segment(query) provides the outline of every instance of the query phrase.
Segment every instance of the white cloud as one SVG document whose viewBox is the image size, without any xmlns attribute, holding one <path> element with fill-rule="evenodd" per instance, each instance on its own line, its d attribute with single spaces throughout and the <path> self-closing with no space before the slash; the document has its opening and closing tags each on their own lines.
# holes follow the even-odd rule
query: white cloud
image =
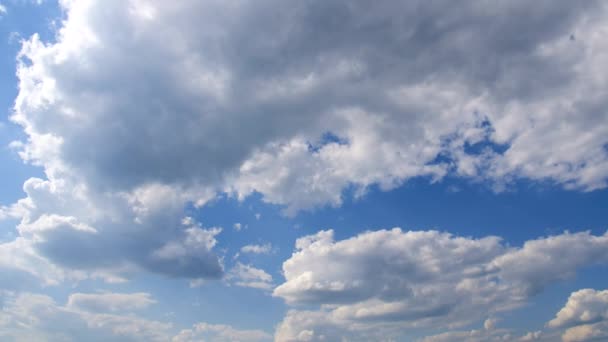
<svg viewBox="0 0 608 342">
<path fill-rule="evenodd" d="M 608 338 L 608 290 L 598 291 L 591 289 L 583 289 L 572 293 L 564 307 L 557 313 L 556 317 L 547 324 L 551 328 L 567 328 L 562 336 L 562 340 L 566 342 L 578 342 L 599 340 Z"/>
<path fill-rule="evenodd" d="M 269 242 L 265 244 L 259 245 L 253 244 L 244 246 L 240 248 L 241 253 L 264 254 L 268 254 L 272 252 L 272 246 Z"/>
<path fill-rule="evenodd" d="M 494 4 L 470 3 L 453 10 L 431 2 L 374 5 L 363 1 L 311 2 L 294 6 L 278 0 L 264 0 L 254 4 L 217 1 L 88 0 L 59 2 L 66 12 L 54 42 L 42 42 L 37 34 L 25 41 L 19 56 L 19 91 L 12 120 L 22 126 L 28 139 L 11 144 L 27 162 L 43 167 L 47 179 L 32 179 L 23 184 L 27 197 L 1 212 L 21 221 L 19 231 L 39 257 L 59 268 L 126 278 L 122 271 L 142 270 L 193 279 L 221 277 L 220 260 L 212 251 L 189 244 L 205 232 L 180 225 L 187 203 L 200 207 L 222 191 L 242 198 L 257 191 L 266 202 L 284 205 L 288 214 L 322 205 L 341 205 L 344 188 L 353 187 L 359 197 L 373 184 L 388 190 L 421 175 L 437 181 L 448 174 L 494 183 L 497 188 L 519 178 L 553 182 L 568 188 L 590 190 L 606 187 L 608 172 L 607 76 L 602 71 L 607 62 L 607 4 L 599 2 L 565 2 L 558 4 L 500 1 Z M 333 18 L 341 18 L 338 28 Z"/>
<path fill-rule="evenodd" d="M 335 241 L 331 230 L 297 239 L 295 253 L 282 265 L 286 281 L 275 289 L 273 294 L 284 299 L 291 305 L 319 306 L 316 312 L 292 312 L 283 322 L 277 336 L 296 336 L 304 330 L 316 331 L 313 322 L 321 322 L 325 330 L 335 329 L 334 334 L 368 331 L 391 331 L 396 334 L 407 328 L 435 327 L 450 328 L 467 325 L 480 320 L 486 315 L 492 315 L 524 305 L 528 298 L 556 281 L 573 276 L 578 269 L 592 264 L 608 262 L 608 235 L 594 236 L 587 232 L 572 234 L 567 233 L 528 241 L 521 247 L 505 247 L 497 236 L 478 239 L 458 237 L 435 231 L 404 231 L 397 228 L 363 233 L 347 240 Z M 300 327 L 288 327 L 289 322 L 302 323 Z M 296 318 L 302 316 L 317 318 L 313 319 Z M 486 321 L 488 328 L 492 327 L 491 321 Z"/>
<path fill-rule="evenodd" d="M 250 265 L 246 265 L 239 262 L 230 270 L 231 271 L 227 274 L 226 279 L 237 286 L 255 288 L 265 290 L 270 290 L 274 286 L 272 276 L 263 270 L 254 267 Z"/>
<path fill-rule="evenodd" d="M 608 338 L 608 324 L 604 322 L 602 323 L 590 324 L 586 324 L 580 325 L 567 329 L 562 336 L 562 342 L 579 342 L 596 341 L 600 341 L 604 340 Z"/>
<path fill-rule="evenodd" d="M 10 294 L 4 299 L 4 304 L 0 312 L 0 339 L 23 341 L 77 341 L 81 340 L 92 341 L 168 341 L 172 324 L 148 320 L 132 315 L 100 313 L 93 312 L 71 305 L 63 306 L 59 305 L 50 297 L 43 295 L 27 293 L 20 293 L 16 294 Z"/>
<path fill-rule="evenodd" d="M 205 341 L 214 342 L 231 342 L 235 341 L 244 342 L 251 342 L 272 341 L 272 335 L 260 330 L 240 330 L 228 325 L 201 323 L 195 324 L 191 329 L 184 329 L 171 340 L 174 342 L 201 342 Z"/>
<path fill-rule="evenodd" d="M 0 17 L 8 12 L 7 11 L 7 10 L 5 6 L 1 3 L 0 4 Z"/>
<path fill-rule="evenodd" d="M 243 229 L 243 225 L 240 223 L 234 223 L 233 227 L 235 231 L 241 231 Z"/>
</svg>

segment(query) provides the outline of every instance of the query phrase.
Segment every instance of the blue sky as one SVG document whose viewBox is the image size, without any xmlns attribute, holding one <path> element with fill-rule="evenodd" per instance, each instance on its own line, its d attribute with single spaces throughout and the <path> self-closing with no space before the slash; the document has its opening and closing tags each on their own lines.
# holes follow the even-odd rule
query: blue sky
<svg viewBox="0 0 608 342">
<path fill-rule="evenodd" d="M 175 4 L 151 0 L 110 1 L 86 0 L 43 1 L 5 0 L 0 2 L 0 106 L 3 110 L 0 129 L 0 340 L 15 341 L 592 341 L 608 340 L 608 118 L 607 27 L 608 6 L 601 2 L 465 2 L 454 8 L 438 3 L 301 2 L 261 1 L 257 2 L 185 1 Z"/>
</svg>

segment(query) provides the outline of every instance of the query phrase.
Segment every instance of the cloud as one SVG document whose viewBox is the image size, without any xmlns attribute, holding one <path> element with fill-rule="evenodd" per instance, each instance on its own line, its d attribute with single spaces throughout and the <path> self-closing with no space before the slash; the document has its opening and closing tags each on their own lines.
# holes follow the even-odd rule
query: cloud
<svg viewBox="0 0 608 342">
<path fill-rule="evenodd" d="M 377 5 L 362 1 L 313 2 L 294 5 L 275 0 L 265 0 L 254 4 L 219 1 L 150 1 L 61 1 L 65 16 L 53 41 L 43 43 L 37 34 L 24 41 L 18 59 L 19 90 L 11 120 L 23 127 L 27 139 L 10 144 L 25 161 L 43 168 L 47 179 L 30 179 L 23 185 L 27 197 L 2 210 L 2 215 L 21 220 L 18 231 L 39 256 L 57 267 L 91 273 L 101 272 L 123 280 L 127 273 L 143 270 L 175 277 L 215 279 L 222 275 L 221 263 L 212 251 L 192 245 L 202 235 L 216 235 L 180 224 L 186 205 L 202 206 L 223 191 L 241 198 L 259 192 L 264 201 L 283 206 L 288 214 L 325 205 L 340 206 L 347 187 L 360 197 L 372 185 L 387 191 L 416 176 L 438 181 L 448 175 L 489 182 L 498 189 L 517 179 L 545 181 L 585 191 L 606 187 L 608 173 L 606 75 L 596 72 L 606 64 L 606 4 L 598 1 L 550 3 L 501 1 L 495 4 L 469 3 L 447 11 L 445 4 L 427 2 Z"/>
<path fill-rule="evenodd" d="M 605 5 L 599 2 L 547 4 L 504 1 L 491 7 L 474 3 L 460 6 L 455 14 L 440 4 L 388 4 L 374 7 L 365 2 L 310 3 L 293 6 L 271 0 L 255 5 L 189 1 L 175 5 L 157 1 L 63 2 L 67 15 L 56 42 L 46 45 L 33 36 L 23 47 L 19 69 L 20 89 L 12 119 L 22 125 L 30 138 L 22 147 L 24 157 L 54 172 L 77 177 L 103 189 L 130 190 L 151 182 L 178 186 L 204 185 L 234 191 L 243 196 L 257 190 L 270 202 L 287 205 L 291 212 L 327 203 L 339 205 L 342 189 L 352 184 L 362 188 L 375 184 L 389 189 L 416 175 L 440 178 L 447 173 L 502 181 L 511 177 L 550 180 L 567 186 L 589 190 L 606 186 L 607 164 L 603 77 L 594 72 L 605 60 Z M 466 148 L 480 143 L 506 145 L 506 152 L 490 148 L 481 153 L 472 153 Z M 453 159 L 452 163 L 434 163 L 440 155 Z M 149 58 L 133 59 L 133 48 Z M 106 23 L 126 34 L 117 37 Z M 535 34 L 521 35 L 522 28 Z M 552 146 L 541 151 L 534 146 Z M 333 18 L 341 18 L 337 28 Z"/>
<path fill-rule="evenodd" d="M 577 342 L 599 340 L 608 338 L 608 290 L 600 291 L 589 289 L 583 289 L 572 293 L 564 307 L 557 313 L 556 317 L 547 324 L 550 328 L 567 328 L 562 336 L 562 340 L 566 342 Z"/>
<path fill-rule="evenodd" d="M 254 245 L 256 244 L 242 246 L 240 251 L 243 253 L 263 254 L 267 254 L 271 253 L 272 249 L 272 245 L 269 243 L 265 243 L 267 244 L 259 245 Z"/>
<path fill-rule="evenodd" d="M 171 340 L 174 342 L 196 342 L 194 341 L 227 342 L 237 341 L 244 342 L 251 342 L 272 341 L 272 335 L 260 330 L 239 330 L 227 325 L 215 324 L 210 324 L 202 322 L 193 325 L 192 329 L 184 329 Z"/>
<path fill-rule="evenodd" d="M 8 12 L 7 11 L 7 10 L 5 6 L 1 3 L 0 4 L 0 17 Z"/>
<path fill-rule="evenodd" d="M 265 290 L 270 290 L 274 286 L 272 276 L 263 270 L 254 267 L 250 265 L 246 265 L 239 262 L 230 270 L 231 271 L 227 274 L 226 279 L 237 286 L 255 288 Z"/>
<path fill-rule="evenodd" d="M 406 328 L 440 327 L 451 328 L 470 324 L 492 315 L 522 306 L 533 295 L 556 281 L 574 276 L 577 270 L 588 265 L 608 262 L 608 235 L 594 236 L 587 232 L 573 234 L 567 233 L 528 241 L 521 247 L 506 247 L 499 238 L 490 236 L 479 239 L 465 238 L 435 231 L 405 231 L 395 229 L 366 232 L 345 240 L 335 241 L 331 229 L 298 239 L 295 253 L 283 263 L 284 283 L 275 288 L 273 295 L 282 298 L 290 305 L 318 306 L 318 311 L 292 311 L 284 320 L 277 334 L 285 340 L 295 339 L 304 330 L 316 331 L 314 322 L 322 322 L 323 329 L 350 335 L 373 330 L 402 334 Z M 303 326 L 288 327 L 294 322 Z"/>
<path fill-rule="evenodd" d="M 220 277 L 223 271 L 218 258 L 212 250 L 216 242 L 215 237 L 221 232 L 220 228 L 203 228 L 201 224 L 190 220 L 183 220 L 183 202 L 175 192 L 167 187 L 152 185 L 139 189 L 134 194 L 104 194 L 94 193 L 84 186 L 31 178 L 23 185 L 28 197 L 5 209 L 5 215 L 22 219 L 17 227 L 19 234 L 17 240 L 0 245 L 0 249 L 12 249 L 11 245 L 27 246 L 27 254 L 20 252 L 11 259 L 23 258 L 15 263 L 24 271 L 44 277 L 45 272 L 51 274 L 52 268 L 42 269 L 43 265 L 50 265 L 64 272 L 78 271 L 82 277 L 103 274 L 109 280 L 127 277 L 138 271 L 145 270 L 174 277 L 215 279 Z M 31 259 L 38 259 L 38 265 L 27 261 Z"/>
<path fill-rule="evenodd" d="M 168 341 L 172 324 L 148 320 L 133 315 L 121 314 L 98 313 L 90 310 L 99 308 L 88 307 L 84 310 L 74 305 L 60 306 L 50 297 L 44 295 L 29 293 L 15 293 L 5 295 L 3 308 L 0 312 L 0 338 L 4 339 L 22 341 L 52 341 L 75 340 L 100 341 Z M 120 294 L 106 294 L 113 300 L 123 295 Z M 86 294 L 78 294 L 76 298 L 81 297 Z"/>
<path fill-rule="evenodd" d="M 597 323 L 595 324 L 586 324 L 573 327 L 566 330 L 562 336 L 562 341 L 567 342 L 575 342 L 596 341 L 600 341 L 608 338 L 608 324 L 604 323 Z"/>
<path fill-rule="evenodd" d="M 145 309 L 156 302 L 149 293 L 102 293 L 98 294 L 74 293 L 68 297 L 67 307 L 84 311 L 95 312 L 106 312 L 129 311 Z"/>
<path fill-rule="evenodd" d="M 608 290 L 602 291 L 598 291 L 591 289 L 582 289 L 571 294 L 566 304 L 557 314 L 556 318 L 549 322 L 547 326 L 554 327 L 562 327 L 608 320 Z"/>
<path fill-rule="evenodd" d="M 529 332 L 519 338 L 514 336 L 514 333 L 508 329 L 496 328 L 496 319 L 488 319 L 484 321 L 483 329 L 475 329 L 467 331 L 451 331 L 425 337 L 418 341 L 423 342 L 472 342 L 495 341 L 507 341 L 511 342 L 516 341 L 534 341 L 539 340 L 543 336 L 541 331 Z"/>
</svg>

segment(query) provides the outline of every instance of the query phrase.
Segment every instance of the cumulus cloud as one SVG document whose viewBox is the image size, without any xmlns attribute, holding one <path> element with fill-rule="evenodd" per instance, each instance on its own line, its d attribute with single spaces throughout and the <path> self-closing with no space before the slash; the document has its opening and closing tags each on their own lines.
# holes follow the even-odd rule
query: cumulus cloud
<svg viewBox="0 0 608 342">
<path fill-rule="evenodd" d="M 325 203 L 340 204 L 342 189 L 351 184 L 364 188 L 375 183 L 389 189 L 412 177 L 423 175 L 439 178 L 450 171 L 463 176 L 496 179 L 515 177 L 549 179 L 573 188 L 592 189 L 606 186 L 607 158 L 603 104 L 605 79 L 593 71 L 605 64 L 605 4 L 593 1 L 584 3 L 504 2 L 491 6 L 474 2 L 448 12 L 443 4 L 420 3 L 372 5 L 366 2 L 308 3 L 295 6 L 272 0 L 254 4 L 186 1 L 178 5 L 157 1 L 90 1 L 63 1 L 67 14 L 55 43 L 45 44 L 35 36 L 26 42 L 21 53 L 20 88 L 13 118 L 28 132 L 29 140 L 21 147 L 25 158 L 59 174 L 74 174 L 101 189 L 132 189 L 148 183 L 225 186 L 243 196 L 253 191 L 261 192 L 266 200 L 297 210 Z M 505 145 L 506 151 L 489 149 L 473 154 L 466 147 L 482 143 Z M 454 162 L 434 163 L 441 154 Z M 134 48 L 148 59 L 132 58 Z M 551 146 L 541 151 L 534 146 Z M 125 35 L 112 34 L 118 29 Z"/>
<path fill-rule="evenodd" d="M 405 231 L 396 228 L 363 233 L 345 240 L 335 241 L 331 229 L 298 239 L 295 252 L 283 265 L 284 283 L 275 288 L 273 294 L 284 299 L 290 305 L 318 306 L 318 311 L 292 311 L 284 320 L 277 334 L 284 340 L 297 340 L 300 332 L 315 331 L 315 322 L 321 324 L 321 329 L 330 331 L 334 334 L 360 334 L 358 330 L 396 330 L 410 328 L 435 327 L 449 328 L 466 325 L 483 319 L 483 315 L 490 315 L 520 307 L 531 296 L 556 281 L 573 276 L 579 268 L 596 263 L 608 263 L 608 235 L 594 236 L 587 232 L 573 234 L 567 233 L 528 241 L 521 247 L 506 247 L 497 236 L 478 239 L 459 237 L 435 231 Z M 493 321 L 486 321 L 488 331 L 493 329 Z M 312 337 L 308 340 L 322 340 Z"/>
<path fill-rule="evenodd" d="M 250 265 L 247 265 L 237 262 L 235 266 L 229 272 L 225 278 L 233 284 L 243 287 L 247 287 L 265 290 L 270 290 L 274 285 L 272 276 L 265 271 L 254 267 Z"/>
<path fill-rule="evenodd" d="M 420 2 L 374 4 L 364 1 L 308 2 L 295 5 L 275 0 L 254 3 L 187 0 L 174 4 L 162 0 L 59 1 L 66 14 L 53 41 L 44 43 L 37 34 L 25 40 L 18 58 L 19 91 L 11 120 L 22 126 L 28 138 L 10 145 L 28 162 L 43 167 L 47 179 L 32 179 L 23 184 L 27 197 L 2 211 L 1 216 L 20 219 L 19 232 L 39 255 L 58 267 L 109 274 L 116 270 L 145 270 L 172 276 L 200 279 L 221 277 L 221 265 L 212 252 L 191 243 L 214 236 L 213 231 L 185 230 L 180 223 L 186 204 L 203 205 L 221 191 L 243 198 L 257 191 L 266 202 L 282 205 L 289 214 L 323 205 L 341 205 L 344 188 L 354 188 L 358 197 L 373 185 L 389 190 L 416 176 L 436 181 L 449 174 L 475 180 L 488 180 L 498 188 L 517 178 L 548 181 L 573 189 L 592 190 L 606 187 L 608 171 L 606 77 L 601 71 L 607 62 L 606 24 L 607 6 L 604 2 L 501 1 L 497 3 L 472 2 L 455 7 L 440 3 Z"/>
<path fill-rule="evenodd" d="M 261 330 L 240 330 L 228 325 L 216 324 L 210 324 L 202 322 L 196 324 L 190 329 L 184 329 L 171 340 L 174 342 L 191 342 L 202 341 L 217 342 L 230 342 L 234 341 L 245 342 L 252 342 L 271 341 L 273 336 Z"/>
<path fill-rule="evenodd" d="M 566 342 L 577 342 L 601 340 L 608 338 L 608 290 L 600 291 L 590 289 L 582 289 L 571 294 L 565 306 L 557 313 L 556 317 L 547 324 L 551 328 L 567 328 L 562 336 L 562 340 Z"/>
<path fill-rule="evenodd" d="M 551 327 L 558 327 L 569 326 L 606 320 L 608 320 L 608 290 L 598 291 L 591 289 L 582 289 L 571 294 L 565 306 L 558 312 L 556 317 L 547 324 Z"/>
<path fill-rule="evenodd" d="M 23 265 L 22 269 L 31 273 L 40 273 L 25 266 L 33 266 L 27 260 L 35 257 L 66 271 L 79 271 L 85 274 L 107 274 L 110 280 L 141 270 L 145 270 L 170 276 L 190 278 L 219 278 L 223 271 L 218 258 L 212 250 L 216 242 L 215 236 L 221 232 L 220 228 L 203 228 L 201 224 L 190 219 L 183 219 L 183 203 L 180 195 L 167 187 L 156 185 L 149 185 L 130 194 L 102 194 L 91 191 L 85 186 L 39 179 L 30 179 L 23 185 L 28 197 L 5 209 L 5 215 L 22 219 L 17 227 L 20 235 L 17 240 L 0 245 L 4 250 L 17 243 L 33 251 L 17 263 Z M 14 259 L 24 253 L 18 253 Z"/>
<path fill-rule="evenodd" d="M 272 249 L 272 245 L 269 243 L 265 243 L 267 244 L 258 245 L 254 244 L 250 245 L 246 245 L 242 247 L 241 248 L 241 253 L 263 254 L 267 254 L 271 253 Z"/>
<path fill-rule="evenodd" d="M 44 295 L 29 293 L 4 294 L 4 304 L 0 312 L 0 338 L 9 340 L 24 341 L 78 341 L 82 340 L 91 341 L 166 341 L 170 339 L 172 324 L 144 319 L 137 316 L 121 313 L 108 313 L 98 312 L 94 309 L 105 308 L 86 306 L 85 310 L 70 304 L 63 306 L 58 304 L 50 297 Z M 119 294 L 107 294 L 111 296 L 122 296 Z M 85 294 L 79 294 L 76 298 L 81 297 Z M 115 301 L 116 297 L 111 298 Z"/>
</svg>

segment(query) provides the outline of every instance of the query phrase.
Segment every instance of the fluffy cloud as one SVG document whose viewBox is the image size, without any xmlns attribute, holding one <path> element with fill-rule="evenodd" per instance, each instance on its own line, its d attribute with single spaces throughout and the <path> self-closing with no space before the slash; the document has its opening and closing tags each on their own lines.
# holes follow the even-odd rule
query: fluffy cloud
<svg viewBox="0 0 608 342">
<path fill-rule="evenodd" d="M 247 265 L 237 262 L 235 266 L 229 272 L 226 277 L 228 281 L 238 286 L 247 287 L 266 290 L 270 290 L 274 286 L 272 276 L 265 271 L 254 267 L 250 265 Z"/>
<path fill-rule="evenodd" d="M 194 342 L 198 341 L 221 342 L 230 342 L 234 341 L 245 342 L 254 342 L 271 341 L 272 337 L 270 334 L 260 330 L 239 330 L 227 325 L 202 323 L 196 323 L 192 329 L 184 329 L 171 340 L 174 342 Z"/>
<path fill-rule="evenodd" d="M 4 304 L 0 313 L 0 338 L 12 341 L 84 341 L 166 341 L 170 339 L 171 324 L 157 321 L 147 320 L 124 312 L 120 313 L 105 313 L 96 311 L 97 307 L 88 306 L 84 311 L 74 305 L 60 306 L 49 296 L 29 293 L 20 293 L 16 294 L 5 294 L 3 300 Z M 131 300 L 137 308 L 139 299 L 138 295 L 105 294 L 115 302 L 120 297 L 122 302 Z M 87 296 L 78 293 L 77 297 Z M 100 295 L 89 295 L 93 298 Z M 103 306 L 98 307 L 104 309 L 108 308 Z M 128 307 L 121 304 L 128 311 Z"/>
<path fill-rule="evenodd" d="M 583 289 L 571 294 L 566 304 L 557 314 L 556 318 L 547 323 L 551 327 L 558 327 L 569 326 L 608 320 L 608 290 L 602 291 L 598 291 L 591 289 Z"/>
<path fill-rule="evenodd" d="M 3 210 L 6 216 L 22 219 L 17 227 L 19 234 L 17 240 L 0 245 L 0 250 L 9 250 L 16 244 L 28 248 L 11 257 L 20 270 L 48 278 L 41 265 L 48 264 L 63 272 L 80 272 L 81 277 L 98 275 L 111 281 L 127 276 L 138 270 L 145 270 L 173 277 L 198 278 L 219 278 L 223 271 L 218 258 L 212 250 L 216 242 L 215 236 L 221 232 L 220 228 L 203 228 L 200 224 L 190 219 L 183 219 L 183 202 L 182 195 L 165 186 L 151 185 L 141 188 L 131 194 L 117 193 L 96 193 L 84 185 L 50 180 L 30 179 L 23 185 L 28 197 Z M 32 259 L 41 260 L 39 265 L 33 264 Z M 61 277 L 55 275 L 55 282 Z"/>
<path fill-rule="evenodd" d="M 347 240 L 335 241 L 331 230 L 297 239 L 295 253 L 282 265 L 286 281 L 274 289 L 274 295 L 285 299 L 288 304 L 295 305 L 319 306 L 319 311 L 292 311 L 284 320 L 277 332 L 280 340 L 304 340 L 299 334 L 310 335 L 307 340 L 321 340 L 318 330 L 337 336 L 361 335 L 360 331 L 381 331 L 399 333 L 399 329 L 433 327 L 458 327 L 483 319 L 483 315 L 490 315 L 521 306 L 529 297 L 555 281 L 573 276 L 577 269 L 591 264 L 608 262 L 608 234 L 595 236 L 588 233 L 564 234 L 527 241 L 521 248 L 505 247 L 497 236 L 478 239 L 459 237 L 435 231 L 404 231 L 397 228 L 363 233 Z M 307 331 L 317 332 L 311 336 Z"/>
<path fill-rule="evenodd" d="M 602 72 L 607 62 L 606 24 L 607 6 L 604 2 L 501 1 L 497 3 L 471 2 L 454 8 L 448 4 L 421 2 L 374 4 L 364 1 L 308 2 L 295 5 L 275 0 L 247 2 L 127 0 L 62 0 L 65 15 L 53 42 L 42 42 L 36 34 L 25 41 L 19 56 L 19 91 L 12 120 L 23 127 L 28 139 L 12 144 L 24 160 L 44 168 L 46 179 L 30 179 L 24 186 L 27 197 L 2 211 L 1 217 L 20 218 L 19 232 L 41 258 L 58 267 L 117 276 L 141 269 L 171 276 L 204 279 L 221 277 L 220 260 L 207 248 L 215 232 L 185 228 L 179 224 L 186 204 L 201 206 L 218 192 L 228 192 L 241 198 L 258 191 L 265 201 L 283 205 L 288 214 L 326 204 L 341 205 L 344 188 L 353 187 L 360 196 L 372 184 L 389 190 L 414 177 L 424 176 L 436 181 L 448 174 L 492 182 L 499 188 L 513 179 L 547 180 L 570 188 L 591 190 L 605 187 L 608 173 L 606 77 Z"/>
<path fill-rule="evenodd" d="M 600 340 L 608 338 L 608 290 L 598 291 L 591 289 L 582 289 L 571 294 L 566 304 L 557 314 L 555 318 L 548 323 L 548 326 L 554 328 L 568 328 L 562 335 L 562 340 L 566 342 L 578 342 Z"/>
<path fill-rule="evenodd" d="M 492 178 L 521 177 L 552 180 L 573 187 L 592 189 L 605 186 L 608 163 L 603 105 L 606 78 L 594 72 L 606 63 L 604 4 L 592 1 L 584 3 L 504 2 L 491 6 L 476 1 L 447 12 L 443 4 L 388 4 L 372 6 L 367 2 L 308 3 L 295 6 L 272 0 L 254 4 L 186 1 L 178 5 L 157 1 L 91 1 L 63 1 L 67 14 L 55 43 L 45 44 L 34 37 L 25 44 L 21 54 L 20 89 L 13 119 L 23 126 L 31 139 L 22 147 L 24 157 L 58 174 L 70 173 L 102 189 L 132 189 L 148 183 L 227 186 L 243 196 L 252 191 L 262 192 L 268 201 L 287 205 L 294 210 L 324 203 L 339 204 L 342 189 L 352 183 L 363 188 L 376 182 L 387 189 L 418 175 L 440 177 L 452 169 L 457 174 Z M 506 145 L 506 152 L 489 148 L 482 153 L 469 153 L 467 146 L 484 142 Z M 453 163 L 433 163 L 441 154 L 453 159 Z M 147 58 L 133 58 L 134 48 Z M 340 139 L 326 139 L 328 130 Z M 539 151 L 535 146 L 552 146 Z M 521 35 L 522 29 L 535 34 Z M 115 28 L 125 33 L 117 37 Z"/>
</svg>

